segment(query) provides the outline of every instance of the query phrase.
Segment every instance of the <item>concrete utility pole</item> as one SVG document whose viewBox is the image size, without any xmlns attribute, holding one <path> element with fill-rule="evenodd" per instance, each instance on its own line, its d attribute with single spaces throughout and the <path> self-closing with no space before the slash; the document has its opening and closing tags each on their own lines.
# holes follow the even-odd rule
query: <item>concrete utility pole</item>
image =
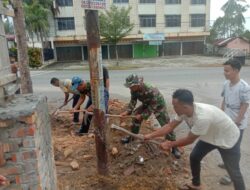
<svg viewBox="0 0 250 190">
<path fill-rule="evenodd" d="M 108 159 L 106 139 L 106 130 L 105 125 L 106 127 L 105 110 L 104 94 L 103 77 L 103 70 L 101 62 L 102 62 L 101 50 L 100 39 L 99 27 L 98 16 L 98 10 L 85 10 L 86 22 L 87 37 L 87 41 L 89 57 L 90 74 L 91 82 L 91 86 L 92 100 L 94 107 L 94 114 L 95 136 L 96 147 L 97 159 L 97 169 L 99 174 L 104 175 L 108 175 Z"/>
</svg>

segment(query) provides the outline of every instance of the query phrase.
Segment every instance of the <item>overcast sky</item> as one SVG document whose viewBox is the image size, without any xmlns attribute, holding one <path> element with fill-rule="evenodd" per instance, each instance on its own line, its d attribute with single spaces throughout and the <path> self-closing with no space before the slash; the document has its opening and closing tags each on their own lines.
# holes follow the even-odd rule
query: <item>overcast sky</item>
<svg viewBox="0 0 250 190">
<path fill-rule="evenodd" d="M 215 19 L 219 17 L 224 15 L 223 11 L 221 11 L 221 7 L 228 1 L 226 0 L 211 0 L 211 7 L 210 12 L 211 10 L 210 19 L 212 21 L 217 20 Z M 246 29 L 250 30 L 250 7 L 244 15 L 247 23 L 246 24 Z M 250 5 L 250 0 L 246 0 L 249 5 Z"/>
</svg>

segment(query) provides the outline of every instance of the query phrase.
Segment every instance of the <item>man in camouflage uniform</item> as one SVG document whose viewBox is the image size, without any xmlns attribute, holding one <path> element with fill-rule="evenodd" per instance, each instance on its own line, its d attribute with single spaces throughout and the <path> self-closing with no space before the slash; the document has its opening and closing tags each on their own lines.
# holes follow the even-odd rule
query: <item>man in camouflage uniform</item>
<svg viewBox="0 0 250 190">
<path fill-rule="evenodd" d="M 163 96 L 157 88 L 143 82 L 143 79 L 134 74 L 130 75 L 126 78 L 125 88 L 126 87 L 130 88 L 131 95 L 131 99 L 127 110 L 119 115 L 124 116 L 132 114 L 136 116 L 135 117 L 132 121 L 131 131 L 136 134 L 138 134 L 140 129 L 141 124 L 143 120 L 147 120 L 150 116 L 153 113 L 158 121 L 160 123 L 161 127 L 168 123 L 170 119 L 168 115 L 166 104 Z M 180 158 L 180 153 L 177 148 L 172 148 L 172 152 L 176 158 Z M 171 133 L 166 136 L 166 139 L 173 141 L 175 141 L 175 133 Z M 128 143 L 132 140 L 131 136 L 122 139 L 122 143 Z M 141 101 L 143 103 L 139 107 L 135 109 L 136 103 L 137 105 L 137 100 Z"/>
</svg>

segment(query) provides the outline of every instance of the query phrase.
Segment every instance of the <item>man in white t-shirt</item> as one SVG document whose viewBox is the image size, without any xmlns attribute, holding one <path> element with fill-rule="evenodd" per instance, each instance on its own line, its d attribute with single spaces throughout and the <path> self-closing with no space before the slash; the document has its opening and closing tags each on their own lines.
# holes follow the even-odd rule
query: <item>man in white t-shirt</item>
<svg viewBox="0 0 250 190">
<path fill-rule="evenodd" d="M 241 142 L 244 130 L 248 125 L 248 109 L 250 101 L 250 86 L 245 81 L 240 78 L 241 63 L 238 61 L 234 59 L 230 59 L 223 64 L 224 66 L 224 75 L 227 80 L 225 82 L 223 88 L 222 94 L 223 99 L 221 107 L 221 109 L 225 111 L 225 112 L 235 123 L 239 128 L 240 130 L 240 144 Z M 221 178 L 220 183 L 225 185 L 230 184 L 230 180 L 227 176 L 223 176 L 225 177 Z M 224 167 L 223 163 L 218 165 L 223 168 Z"/>
<path fill-rule="evenodd" d="M 50 82 L 53 86 L 58 87 L 60 88 L 62 92 L 64 92 L 65 97 L 64 100 L 64 105 L 67 105 L 70 93 L 73 94 L 73 100 L 72 107 L 74 107 L 77 103 L 80 97 L 80 95 L 78 91 L 74 91 L 71 89 L 72 85 L 72 81 L 70 79 L 58 80 L 60 79 L 53 77 Z M 73 116 L 73 122 L 75 123 L 79 123 L 79 112 L 75 112 Z"/>
<path fill-rule="evenodd" d="M 186 184 L 178 189 L 202 189 L 200 177 L 201 161 L 205 155 L 215 149 L 219 151 L 229 174 L 233 181 L 235 190 L 245 190 L 245 184 L 239 167 L 240 153 L 240 141 L 239 143 L 240 132 L 235 123 L 220 109 L 211 105 L 200 103 L 195 103 L 191 91 L 184 89 L 178 89 L 173 93 L 172 102 L 174 109 L 177 114 L 174 120 L 173 120 L 162 128 L 150 134 L 145 135 L 144 138 L 146 140 L 165 135 L 172 131 L 184 120 L 190 128 L 190 131 L 187 136 L 175 141 L 166 141 L 161 144 L 161 148 L 168 150 L 173 147 L 184 146 L 192 143 L 197 139 L 199 139 L 192 151 L 190 155 L 190 161 L 192 176 L 192 184 Z"/>
</svg>

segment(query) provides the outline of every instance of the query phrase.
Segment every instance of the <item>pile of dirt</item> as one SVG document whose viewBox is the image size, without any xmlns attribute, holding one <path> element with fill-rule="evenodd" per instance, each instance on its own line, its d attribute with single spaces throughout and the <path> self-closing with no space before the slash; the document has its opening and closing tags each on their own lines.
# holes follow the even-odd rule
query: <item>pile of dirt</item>
<svg viewBox="0 0 250 190">
<path fill-rule="evenodd" d="M 121 122 L 119 118 L 109 118 L 107 126 L 109 130 L 107 136 L 109 163 L 109 176 L 103 176 L 97 174 L 97 164 L 95 146 L 94 126 L 91 126 L 89 134 L 79 137 L 74 134 L 75 130 L 80 126 L 71 125 L 71 117 L 68 115 L 58 115 L 51 117 L 52 130 L 54 145 L 54 151 L 58 181 L 58 189 L 63 190 L 76 190 L 80 189 L 93 190 L 141 190 L 176 190 L 178 185 L 189 178 L 189 168 L 186 154 L 182 149 L 183 154 L 181 159 L 177 160 L 168 152 L 161 150 L 158 146 L 151 143 L 146 143 L 136 140 L 129 144 L 125 145 L 121 144 L 120 139 L 126 134 L 109 128 L 112 123 L 128 129 L 131 122 L 129 118 Z M 109 108 L 111 114 L 120 114 L 126 105 L 118 100 L 111 100 Z M 152 131 L 151 122 L 146 120 L 141 129 L 141 133 L 148 133 Z"/>
</svg>

